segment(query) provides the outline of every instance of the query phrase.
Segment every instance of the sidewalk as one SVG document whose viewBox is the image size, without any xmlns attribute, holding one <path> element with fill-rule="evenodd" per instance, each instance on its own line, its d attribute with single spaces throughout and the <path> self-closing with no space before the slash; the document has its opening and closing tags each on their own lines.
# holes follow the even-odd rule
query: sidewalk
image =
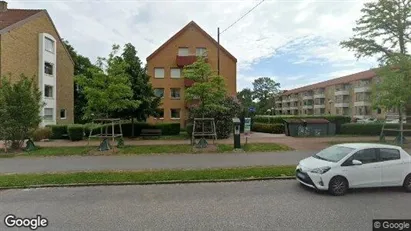
<svg viewBox="0 0 411 231">
<path fill-rule="evenodd" d="M 116 156 L 75 156 L 53 157 L 38 157 L 0 158 L 0 174 L 15 173 L 34 173 L 57 172 L 92 171 L 125 170 L 144 170 L 167 169 L 193 169 L 216 168 L 253 166 L 286 165 L 297 165 L 300 160 L 312 155 L 316 152 L 310 151 L 287 151 L 289 152 L 259 153 L 249 153 L 199 154 L 181 154 L 159 155 L 142 156 L 138 155 Z"/>
</svg>

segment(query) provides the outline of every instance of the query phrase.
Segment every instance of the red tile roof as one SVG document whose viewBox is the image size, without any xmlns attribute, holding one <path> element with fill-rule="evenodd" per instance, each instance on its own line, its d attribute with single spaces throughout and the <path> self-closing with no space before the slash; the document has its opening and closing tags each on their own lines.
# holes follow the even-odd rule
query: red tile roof
<svg viewBox="0 0 411 231">
<path fill-rule="evenodd" d="M 350 83 L 351 82 L 361 80 L 370 79 L 376 76 L 376 74 L 374 70 L 369 70 L 365 71 L 349 75 L 337 78 L 306 86 L 286 91 L 281 95 L 286 96 L 302 92 L 316 89 L 321 88 L 323 88 L 334 85 Z"/>
<path fill-rule="evenodd" d="M 218 42 L 214 39 L 197 24 L 193 21 L 192 21 L 189 23 L 179 31 L 162 45 L 150 55 L 147 57 L 147 61 L 154 57 L 154 56 L 164 48 L 171 42 L 177 38 L 179 36 L 185 31 L 192 26 L 196 28 L 207 38 L 218 47 Z M 225 52 L 233 61 L 237 62 L 237 59 L 231 54 L 223 47 L 220 45 L 219 45 L 222 52 Z"/>
<path fill-rule="evenodd" d="M 0 12 L 0 30 L 4 29 L 16 23 L 32 16 L 42 11 L 43 10 L 34 10 L 16 9 L 9 9 L 4 12 Z"/>
</svg>

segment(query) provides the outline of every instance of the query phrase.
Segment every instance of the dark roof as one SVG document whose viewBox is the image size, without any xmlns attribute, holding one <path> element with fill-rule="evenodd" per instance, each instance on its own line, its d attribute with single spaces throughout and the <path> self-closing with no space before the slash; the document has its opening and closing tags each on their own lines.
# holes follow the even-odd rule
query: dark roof
<svg viewBox="0 0 411 231">
<path fill-rule="evenodd" d="M 333 85 L 344 84 L 349 83 L 354 81 L 370 79 L 377 76 L 374 70 L 368 70 L 366 71 L 365 71 L 349 75 L 337 78 L 306 86 L 286 91 L 281 95 L 286 96 L 302 92 L 316 89 L 320 88 L 324 88 Z"/>
<path fill-rule="evenodd" d="M 237 59 L 223 47 L 221 45 L 218 45 L 218 42 L 214 39 L 197 24 L 193 21 L 192 21 L 189 23 L 174 35 L 156 50 L 150 55 L 146 58 L 147 61 L 154 57 L 154 56 L 164 48 L 171 42 L 177 38 L 184 32 L 189 28 L 192 26 L 199 30 L 202 34 L 218 47 L 219 46 L 220 46 L 221 51 L 226 53 L 233 61 L 237 62 Z"/>
<path fill-rule="evenodd" d="M 15 9 L 8 9 L 4 12 L 0 12 L 0 30 L 4 29 L 18 22 L 28 18 L 42 11 L 43 10 L 33 10 Z"/>
</svg>

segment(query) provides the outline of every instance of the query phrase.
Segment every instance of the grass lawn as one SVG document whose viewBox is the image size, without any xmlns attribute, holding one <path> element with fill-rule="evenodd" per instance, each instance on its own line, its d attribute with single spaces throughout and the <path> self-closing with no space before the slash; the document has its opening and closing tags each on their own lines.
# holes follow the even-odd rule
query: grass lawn
<svg viewBox="0 0 411 231">
<path fill-rule="evenodd" d="M 199 153 L 192 150 L 192 146 L 187 144 L 173 144 L 171 145 L 150 145 L 128 146 L 121 148 L 116 148 L 112 150 L 104 152 L 99 152 L 95 146 L 91 147 L 40 147 L 36 150 L 28 152 L 12 153 L 0 153 L 0 158 L 9 158 L 17 156 L 59 156 L 82 155 L 139 155 L 162 154 L 191 153 Z M 290 147 L 283 145 L 272 143 L 255 143 L 251 144 L 243 145 L 244 152 L 264 152 L 287 151 L 292 150 Z M 209 152 L 221 153 L 233 151 L 233 144 L 217 144 L 217 150 Z"/>
<path fill-rule="evenodd" d="M 234 180 L 286 176 L 294 176 L 295 166 L 265 166 L 263 167 L 245 167 L 237 168 L 215 169 L 189 170 L 169 170 L 147 171 L 128 171 L 114 172 L 110 171 L 100 172 L 59 173 L 37 174 L 22 174 L 0 175 L 0 187 L 27 187 L 37 185 L 79 184 L 98 184 L 121 183 L 149 183 L 167 181 L 176 181 L 223 180 L 232 179 Z"/>
</svg>

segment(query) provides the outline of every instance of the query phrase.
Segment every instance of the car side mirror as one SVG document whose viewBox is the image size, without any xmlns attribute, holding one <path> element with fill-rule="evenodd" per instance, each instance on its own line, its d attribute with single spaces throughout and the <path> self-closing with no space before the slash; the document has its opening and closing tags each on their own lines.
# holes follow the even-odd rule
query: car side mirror
<svg viewBox="0 0 411 231">
<path fill-rule="evenodd" d="M 362 162 L 358 160 L 354 160 L 356 159 L 352 160 L 352 164 L 355 165 L 362 165 Z"/>
</svg>

